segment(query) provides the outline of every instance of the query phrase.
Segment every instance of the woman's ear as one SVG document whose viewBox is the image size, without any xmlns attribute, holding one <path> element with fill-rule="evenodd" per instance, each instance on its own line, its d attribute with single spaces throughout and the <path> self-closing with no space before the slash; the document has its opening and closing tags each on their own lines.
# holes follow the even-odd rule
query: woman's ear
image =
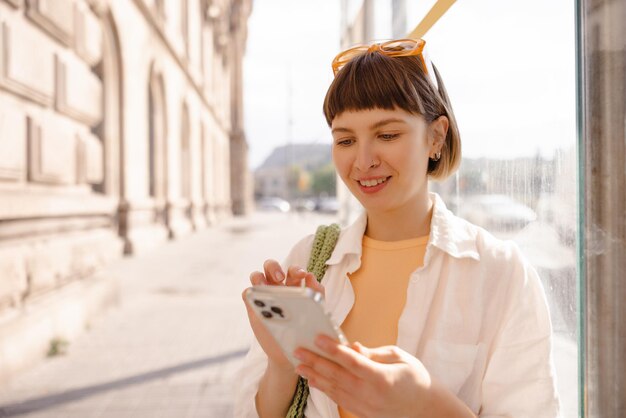
<svg viewBox="0 0 626 418">
<path fill-rule="evenodd" d="M 431 153 L 436 153 L 440 152 L 442 148 L 446 138 L 449 125 L 449 121 L 447 117 L 442 115 L 430 123 L 429 128 L 429 137 L 431 148 Z"/>
</svg>

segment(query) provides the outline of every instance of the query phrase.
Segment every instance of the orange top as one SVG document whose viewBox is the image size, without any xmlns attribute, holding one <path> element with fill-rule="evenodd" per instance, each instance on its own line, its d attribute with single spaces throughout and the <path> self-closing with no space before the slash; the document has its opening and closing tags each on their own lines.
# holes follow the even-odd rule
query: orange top
<svg viewBox="0 0 626 418">
<path fill-rule="evenodd" d="M 398 322 L 406 301 L 406 295 L 410 274 L 422 265 L 428 240 L 428 236 L 393 242 L 379 241 L 363 236 L 363 250 L 360 268 L 349 277 L 355 294 L 355 302 L 350 312 L 340 327 L 350 342 L 358 341 L 365 346 L 371 348 L 396 344 L 398 329 Z M 351 418 L 355 416 L 339 407 L 339 413 L 342 418 Z"/>
</svg>

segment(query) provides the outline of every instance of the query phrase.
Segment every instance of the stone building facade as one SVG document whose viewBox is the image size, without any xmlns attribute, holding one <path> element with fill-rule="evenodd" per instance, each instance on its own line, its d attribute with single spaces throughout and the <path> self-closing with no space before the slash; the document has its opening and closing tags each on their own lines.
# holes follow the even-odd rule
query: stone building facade
<svg viewBox="0 0 626 418">
<path fill-rule="evenodd" d="M 247 19 L 251 10 L 251 0 L 0 0 L 0 381 L 42 356 L 54 339 L 70 339 L 80 332 L 91 316 L 116 299 L 116 281 L 97 273 L 100 267 L 123 254 L 135 254 L 163 242 L 206 227 L 233 213 L 247 213 L 252 196 L 242 113 L 242 58 L 245 48 Z"/>
</svg>

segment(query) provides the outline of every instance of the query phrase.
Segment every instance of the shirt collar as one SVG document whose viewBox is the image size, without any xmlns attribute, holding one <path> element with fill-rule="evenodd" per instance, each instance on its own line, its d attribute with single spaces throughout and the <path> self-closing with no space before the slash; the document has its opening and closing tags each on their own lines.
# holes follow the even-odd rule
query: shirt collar
<svg viewBox="0 0 626 418">
<path fill-rule="evenodd" d="M 480 258 L 477 248 L 476 242 L 478 230 L 475 226 L 464 220 L 454 215 L 445 205 L 445 204 L 438 194 L 434 193 L 430 193 L 430 197 L 434 204 L 429 241 L 429 244 L 438 248 L 456 258 L 472 258 L 478 261 Z"/>
<path fill-rule="evenodd" d="M 456 258 L 471 258 L 476 260 L 480 259 L 476 244 L 477 228 L 455 215 L 448 209 L 438 194 L 434 193 L 428 193 L 433 205 L 433 210 L 428 247 L 433 246 Z M 361 257 L 362 251 L 362 240 L 367 224 L 367 215 L 365 211 L 349 226 L 341 231 L 340 237 L 334 250 L 326 264 L 331 265 L 339 264 L 345 256 L 352 254 Z"/>
</svg>

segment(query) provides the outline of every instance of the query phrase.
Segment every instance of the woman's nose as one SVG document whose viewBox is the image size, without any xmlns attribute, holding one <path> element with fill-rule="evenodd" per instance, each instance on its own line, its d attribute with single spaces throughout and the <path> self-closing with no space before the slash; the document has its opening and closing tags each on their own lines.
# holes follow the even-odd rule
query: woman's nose
<svg viewBox="0 0 626 418">
<path fill-rule="evenodd" d="M 370 147 L 364 147 L 359 150 L 355 162 L 355 166 L 359 171 L 364 172 L 376 167 L 381 163 L 375 152 Z"/>
</svg>

